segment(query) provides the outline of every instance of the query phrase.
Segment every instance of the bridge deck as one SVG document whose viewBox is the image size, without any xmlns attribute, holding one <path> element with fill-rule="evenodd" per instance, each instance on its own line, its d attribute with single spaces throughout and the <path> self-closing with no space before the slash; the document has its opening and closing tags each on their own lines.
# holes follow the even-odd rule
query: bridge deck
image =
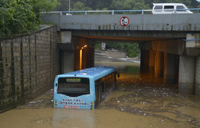
<svg viewBox="0 0 200 128">
<path fill-rule="evenodd" d="M 193 14 L 169 14 L 161 15 L 143 14 L 145 15 L 137 14 L 131 14 L 125 15 L 121 14 L 109 15 L 105 14 L 101 15 L 61 15 L 45 14 L 42 18 L 42 20 L 46 23 L 50 23 L 48 22 L 54 23 L 58 25 L 58 29 L 69 30 L 128 30 L 149 31 L 200 31 L 200 13 L 197 13 Z M 122 17 L 127 16 L 124 18 Z"/>
</svg>

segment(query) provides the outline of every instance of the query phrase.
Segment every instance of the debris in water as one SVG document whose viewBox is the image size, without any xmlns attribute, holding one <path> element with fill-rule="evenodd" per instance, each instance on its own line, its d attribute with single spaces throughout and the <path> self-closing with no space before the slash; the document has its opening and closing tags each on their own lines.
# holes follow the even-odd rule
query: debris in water
<svg viewBox="0 0 200 128">
<path fill-rule="evenodd" d="M 35 101 L 29 102 L 30 104 L 41 103 L 42 99 L 41 101 Z"/>
</svg>

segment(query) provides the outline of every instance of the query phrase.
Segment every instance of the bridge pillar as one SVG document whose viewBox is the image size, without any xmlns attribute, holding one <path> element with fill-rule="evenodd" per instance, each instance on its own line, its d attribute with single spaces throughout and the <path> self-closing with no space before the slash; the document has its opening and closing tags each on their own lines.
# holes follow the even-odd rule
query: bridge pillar
<svg viewBox="0 0 200 128">
<path fill-rule="evenodd" d="M 164 53 L 162 52 L 156 51 L 155 54 L 155 59 L 154 74 L 154 78 L 159 78 L 163 77 L 164 63 Z"/>
<path fill-rule="evenodd" d="M 140 76 L 141 78 L 145 78 L 149 72 L 149 50 L 141 50 L 141 56 L 140 61 L 141 59 L 140 68 Z"/>
<path fill-rule="evenodd" d="M 60 43 L 71 43 L 71 42 L 72 38 L 71 40 L 72 36 L 72 32 L 70 31 L 61 31 L 60 33 L 59 31 Z"/>
<path fill-rule="evenodd" d="M 154 74 L 155 60 L 155 51 L 153 50 L 149 50 L 149 78 L 154 78 Z"/>
<path fill-rule="evenodd" d="M 63 73 L 72 72 L 74 69 L 74 51 L 62 51 L 61 54 L 61 66 L 62 64 L 61 69 L 61 73 Z"/>
<path fill-rule="evenodd" d="M 164 77 L 163 75 L 164 79 L 164 84 L 171 85 L 177 84 L 178 80 L 178 56 L 174 54 L 166 53 L 164 53 L 164 75 L 163 73 Z"/>
<path fill-rule="evenodd" d="M 179 65 L 179 93 L 183 94 L 187 94 L 191 95 L 194 94 L 195 84 L 195 57 L 193 56 L 180 56 Z M 197 89 L 198 87 L 198 81 L 197 83 Z"/>
<path fill-rule="evenodd" d="M 74 70 L 74 51 L 73 44 L 71 39 L 72 39 L 71 31 L 61 31 L 63 32 L 58 32 L 59 37 L 58 40 L 59 44 L 58 42 L 58 46 L 60 50 L 60 59 L 61 73 L 65 73 L 70 72 Z"/>
<path fill-rule="evenodd" d="M 140 68 L 141 66 L 140 71 L 140 77 L 145 78 L 159 78 L 163 77 L 164 60 L 163 57 L 164 56 L 163 52 L 156 51 L 152 50 L 141 50 L 141 59 Z"/>
<path fill-rule="evenodd" d="M 195 95 L 196 95 L 200 96 L 200 55 L 196 57 L 196 71 L 195 76 L 196 74 L 195 81 Z"/>
</svg>

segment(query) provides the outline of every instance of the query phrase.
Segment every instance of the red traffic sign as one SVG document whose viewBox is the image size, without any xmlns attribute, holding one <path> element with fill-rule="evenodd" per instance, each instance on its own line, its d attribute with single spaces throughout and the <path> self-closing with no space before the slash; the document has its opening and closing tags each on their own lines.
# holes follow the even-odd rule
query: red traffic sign
<svg viewBox="0 0 200 128">
<path fill-rule="evenodd" d="M 119 21 L 121 26 L 125 27 L 126 26 L 129 24 L 129 18 L 125 16 L 121 17 L 120 21 Z"/>
</svg>

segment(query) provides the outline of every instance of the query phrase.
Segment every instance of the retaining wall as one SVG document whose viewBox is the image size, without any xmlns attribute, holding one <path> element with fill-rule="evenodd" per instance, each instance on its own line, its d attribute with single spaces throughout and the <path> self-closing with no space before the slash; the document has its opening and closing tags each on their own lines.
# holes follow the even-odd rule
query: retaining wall
<svg viewBox="0 0 200 128">
<path fill-rule="evenodd" d="M 35 32 L 31 34 L 23 35 L 18 36 L 7 39 L 1 39 L 0 42 L 0 113 L 7 110 L 15 107 L 20 104 L 23 104 L 32 99 L 42 94 L 49 89 L 53 88 L 53 84 L 55 76 L 59 73 L 60 69 L 59 60 L 59 50 L 57 46 L 57 35 L 56 28 L 57 27 L 53 26 L 48 28 Z"/>
</svg>

